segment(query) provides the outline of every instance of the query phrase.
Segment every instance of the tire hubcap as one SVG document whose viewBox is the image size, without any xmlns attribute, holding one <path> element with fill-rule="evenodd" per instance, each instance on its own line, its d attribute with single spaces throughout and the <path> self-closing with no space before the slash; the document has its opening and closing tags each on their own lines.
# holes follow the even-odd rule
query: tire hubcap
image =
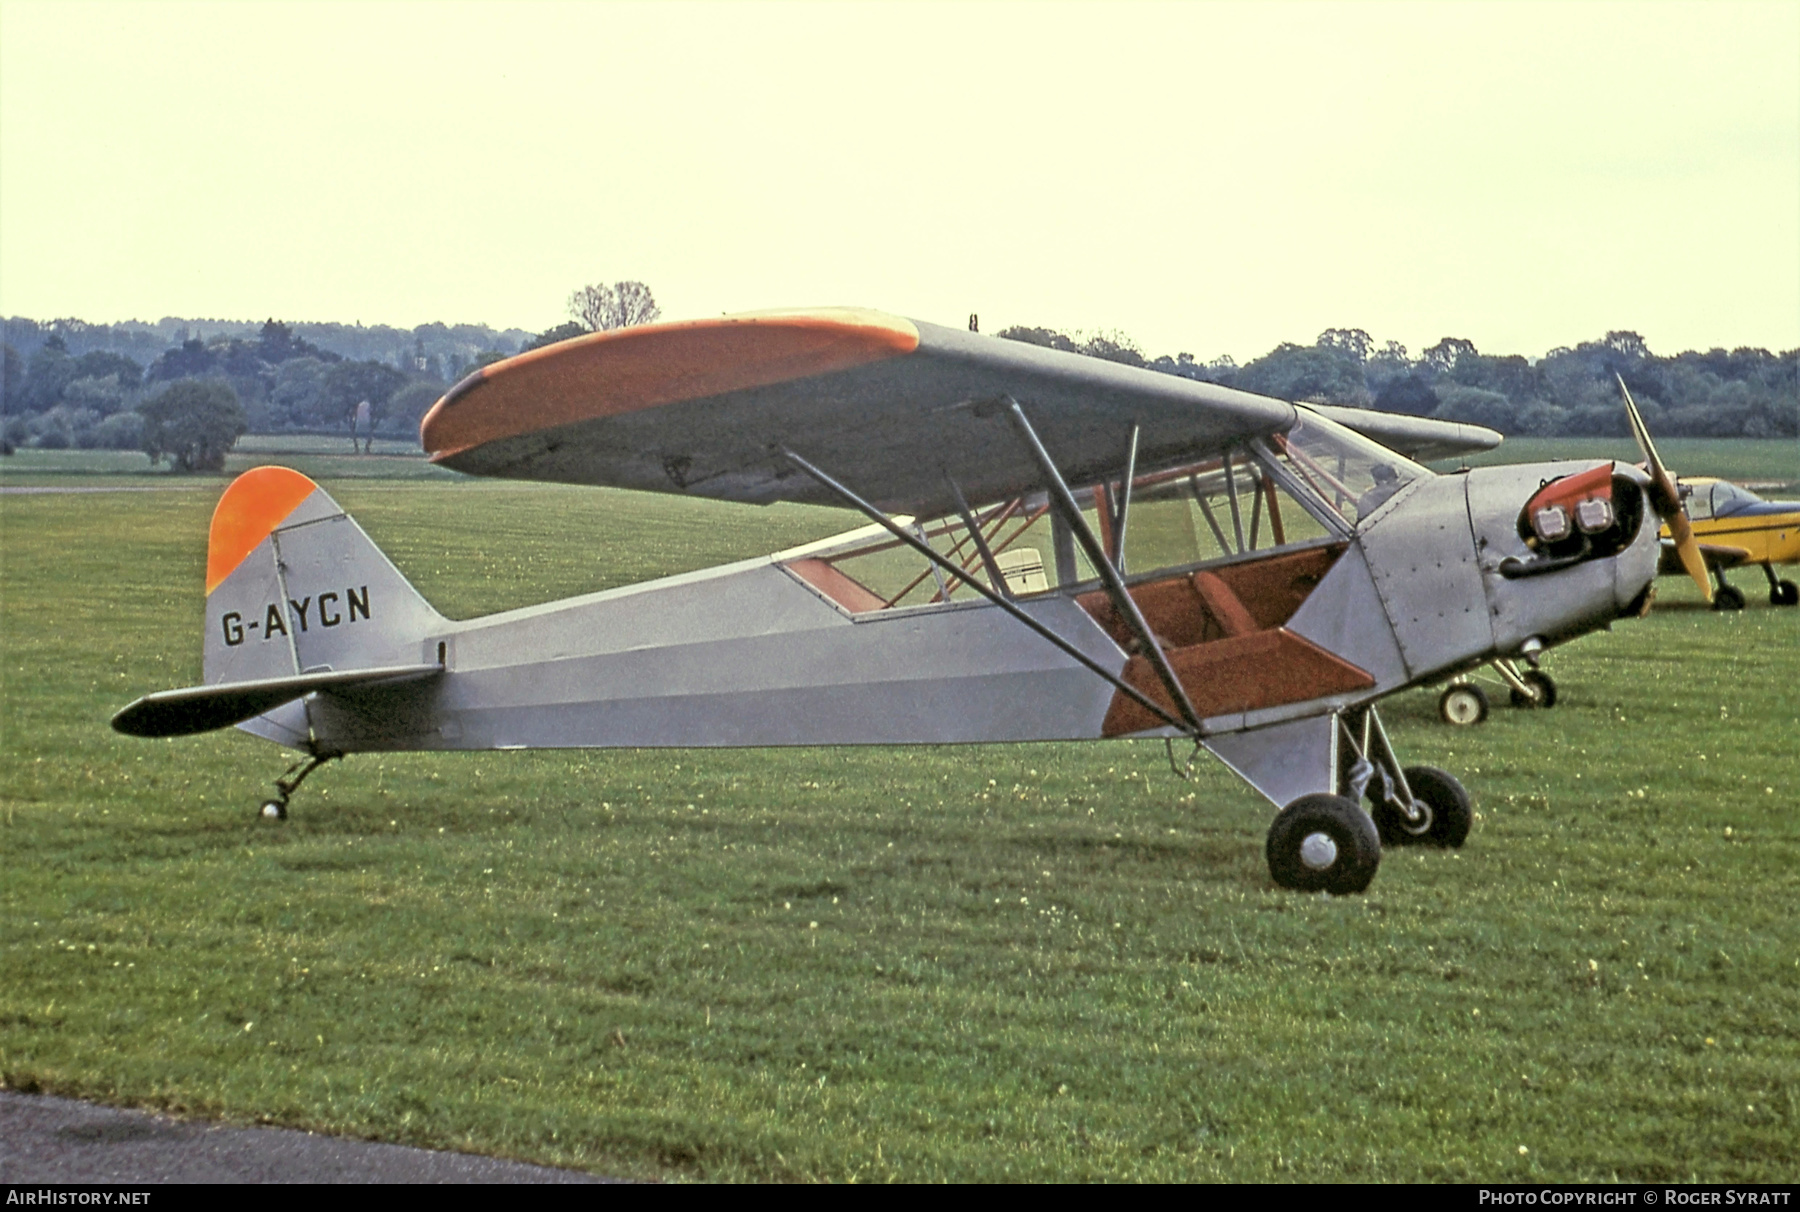
<svg viewBox="0 0 1800 1212">
<path fill-rule="evenodd" d="M 1338 846 L 1332 837 L 1322 832 L 1314 832 L 1309 834 L 1302 840 L 1300 848 L 1300 857 L 1303 864 L 1311 870 L 1320 871 L 1328 869 L 1336 862 L 1338 855 Z"/>
</svg>

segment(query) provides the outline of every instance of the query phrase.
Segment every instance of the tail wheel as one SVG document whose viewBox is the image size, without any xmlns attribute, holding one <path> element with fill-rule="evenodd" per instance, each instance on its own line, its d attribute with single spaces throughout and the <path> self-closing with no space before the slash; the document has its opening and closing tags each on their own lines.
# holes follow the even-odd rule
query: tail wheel
<svg viewBox="0 0 1800 1212">
<path fill-rule="evenodd" d="M 1471 828 L 1473 817 L 1471 800 L 1466 790 L 1458 780 L 1444 770 L 1429 766 L 1407 767 L 1403 772 L 1415 798 L 1429 806 L 1431 818 L 1430 828 L 1416 841 L 1448 848 L 1458 848 L 1463 844 Z"/>
<path fill-rule="evenodd" d="M 1557 688 L 1553 680 L 1546 674 L 1539 670 L 1528 670 L 1521 675 L 1521 680 L 1538 693 L 1535 699 L 1515 689 L 1510 691 L 1512 706 L 1519 708 L 1539 707 L 1547 709 L 1554 706 L 1557 698 Z"/>
<path fill-rule="evenodd" d="M 1489 712 L 1489 701 L 1484 691 L 1472 683 L 1462 683 L 1448 687 L 1439 698 L 1439 714 L 1446 723 L 1461 727 L 1473 726 L 1485 721 Z"/>
<path fill-rule="evenodd" d="M 1271 876 L 1278 885 L 1301 891 L 1323 891 L 1338 895 L 1363 892 L 1372 880 L 1380 862 L 1381 848 L 1375 823 L 1354 800 L 1329 794 L 1313 794 L 1296 799 L 1278 814 L 1267 836 L 1266 854 Z"/>
<path fill-rule="evenodd" d="M 259 809 L 260 819 L 274 821 L 286 821 L 288 817 L 288 807 L 285 799 L 271 799 L 263 801 Z"/>
</svg>

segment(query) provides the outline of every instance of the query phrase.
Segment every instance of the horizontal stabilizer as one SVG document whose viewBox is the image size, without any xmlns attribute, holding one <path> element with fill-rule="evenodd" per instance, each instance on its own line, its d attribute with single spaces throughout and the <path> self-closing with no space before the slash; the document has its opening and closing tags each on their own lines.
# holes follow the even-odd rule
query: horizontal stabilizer
<svg viewBox="0 0 1800 1212">
<path fill-rule="evenodd" d="M 198 686 L 152 693 L 133 702 L 114 715 L 111 725 L 119 732 L 142 737 L 169 737 L 195 734 L 239 724 L 312 692 L 411 681 L 438 675 L 443 671 L 439 664 L 423 664 L 345 671 L 327 671 L 219 685 Z"/>
</svg>

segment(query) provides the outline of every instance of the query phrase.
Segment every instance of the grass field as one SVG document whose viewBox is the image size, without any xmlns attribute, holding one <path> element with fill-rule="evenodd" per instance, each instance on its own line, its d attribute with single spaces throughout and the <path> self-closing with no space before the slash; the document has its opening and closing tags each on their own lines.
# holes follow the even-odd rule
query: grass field
<svg viewBox="0 0 1800 1212">
<path fill-rule="evenodd" d="M 457 474 L 428 463 L 416 440 L 376 439 L 370 454 L 353 453 L 350 438 L 312 435 L 247 435 L 239 439 L 226 460 L 225 472 L 216 476 L 176 475 L 166 465 L 153 465 L 142 452 L 107 450 L 52 450 L 22 449 L 0 460 L 0 484 L 20 486 L 65 485 L 78 481 L 115 486 L 168 486 L 192 481 L 211 482 L 215 494 L 228 478 L 263 463 L 278 462 L 319 479 L 378 479 L 455 481 Z"/>
<path fill-rule="evenodd" d="M 1213 762 L 1185 784 L 1168 775 L 1160 747 L 1126 742 L 943 749 L 526 753 L 353 757 L 313 776 L 285 827 L 259 824 L 252 811 L 286 755 L 238 732 L 154 743 L 113 735 L 105 719 L 138 693 L 197 681 L 206 523 L 221 482 L 194 480 L 164 493 L 0 496 L 0 1074 L 11 1087 L 651 1177 L 716 1179 L 1541 1180 L 1791 1180 L 1800 1157 L 1799 610 L 1705 611 L 1690 586 L 1664 579 L 1658 612 L 1552 654 L 1562 699 L 1547 713 L 1503 710 L 1471 732 L 1441 726 L 1429 691 L 1397 696 L 1384 710 L 1404 758 L 1448 767 L 1475 791 L 1478 823 L 1461 852 L 1390 851 L 1368 895 L 1336 899 L 1274 890 L 1261 855 L 1269 808 Z M 723 561 L 841 529 L 844 515 L 786 506 L 760 510 L 575 489 L 354 479 L 327 484 L 430 599 L 457 618 Z M 1761 479 L 1785 448 L 1744 451 L 1727 473 Z"/>
<path fill-rule="evenodd" d="M 1800 486 L 1800 442 L 1785 440 L 1661 438 L 1656 440 L 1657 452 L 1677 475 L 1712 476 L 1764 484 Z M 1643 460 L 1632 439 L 1510 437 L 1497 448 L 1465 460 L 1470 466 L 1569 459 L 1615 459 L 1632 464 Z M 1434 466 L 1446 469 L 1460 465 L 1464 460 L 1451 460 Z"/>
</svg>

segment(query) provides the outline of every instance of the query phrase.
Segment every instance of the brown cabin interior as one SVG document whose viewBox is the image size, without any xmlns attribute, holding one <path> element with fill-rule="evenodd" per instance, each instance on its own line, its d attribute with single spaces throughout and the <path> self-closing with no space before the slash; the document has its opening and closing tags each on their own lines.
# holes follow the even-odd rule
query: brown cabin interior
<svg viewBox="0 0 1800 1212">
<path fill-rule="evenodd" d="M 1261 709 L 1374 687 L 1370 674 L 1287 630 L 1284 626 L 1345 550 L 1342 542 L 1313 548 L 1272 552 L 1261 558 L 1143 581 L 1129 586 L 1129 592 L 1201 718 Z M 1093 590 L 1075 599 L 1130 656 L 1122 679 L 1175 714 L 1174 705 L 1136 639 L 1103 590 Z M 886 604 L 879 596 L 823 559 L 795 559 L 785 567 L 854 614 L 880 610 Z M 1109 708 L 1102 733 L 1113 736 L 1160 727 L 1166 722 L 1121 692 Z"/>
<path fill-rule="evenodd" d="M 1286 630 L 1284 626 L 1345 550 L 1343 543 L 1271 553 L 1266 557 L 1130 585 L 1130 594 L 1200 718 L 1251 711 L 1374 687 L 1374 679 L 1365 671 Z M 1123 680 L 1173 712 L 1175 707 L 1138 641 L 1103 590 L 1079 594 L 1076 599 L 1129 655 Z M 1123 693 L 1115 695 L 1102 732 L 1109 736 L 1156 728 L 1166 723 Z"/>
</svg>

